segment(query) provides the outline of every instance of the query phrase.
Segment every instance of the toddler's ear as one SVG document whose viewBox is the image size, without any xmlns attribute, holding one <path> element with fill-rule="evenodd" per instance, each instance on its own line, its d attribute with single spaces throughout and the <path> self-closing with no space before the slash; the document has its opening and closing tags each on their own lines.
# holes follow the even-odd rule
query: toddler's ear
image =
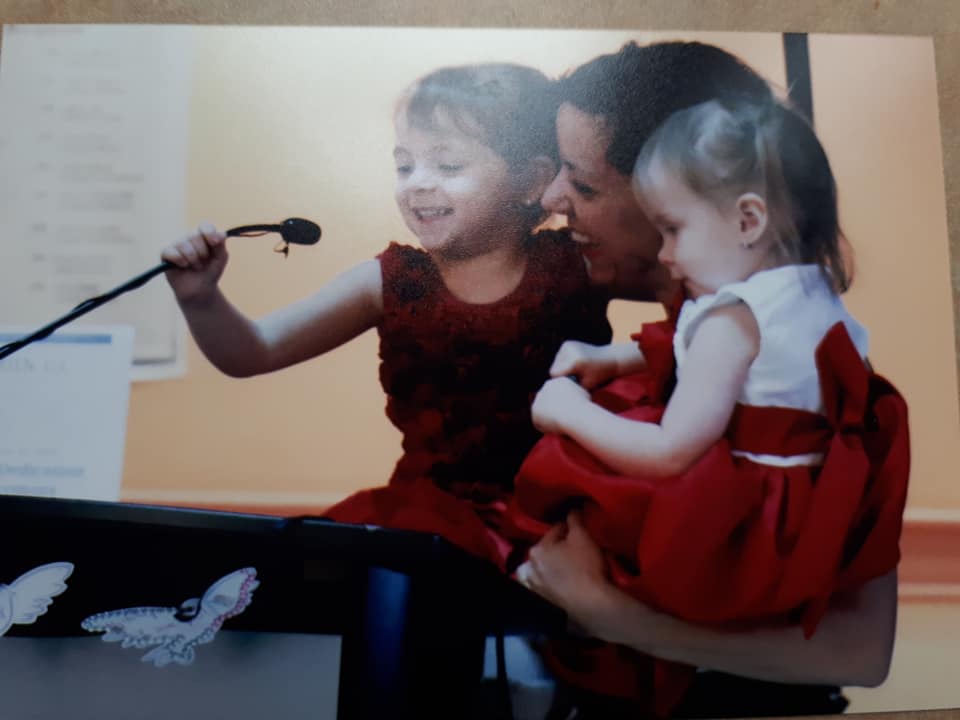
<svg viewBox="0 0 960 720">
<path fill-rule="evenodd" d="M 556 175 L 558 169 L 554 160 L 544 155 L 539 155 L 530 159 L 523 171 L 522 184 L 524 190 L 523 201 L 525 205 L 531 206 L 538 202 Z"/>
<path fill-rule="evenodd" d="M 747 249 L 751 248 L 761 240 L 768 226 L 768 210 L 765 200 L 757 194 L 750 192 L 742 195 L 737 201 L 737 209 L 740 239 L 741 246 Z"/>
</svg>

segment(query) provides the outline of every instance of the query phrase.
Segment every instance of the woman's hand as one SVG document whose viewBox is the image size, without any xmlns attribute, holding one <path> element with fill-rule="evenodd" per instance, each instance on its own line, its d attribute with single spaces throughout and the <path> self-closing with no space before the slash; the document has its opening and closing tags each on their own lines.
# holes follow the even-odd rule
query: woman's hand
<svg viewBox="0 0 960 720">
<path fill-rule="evenodd" d="M 525 586 L 566 611 L 571 620 L 589 634 L 606 639 L 607 632 L 604 626 L 609 625 L 611 593 L 618 592 L 607 579 L 604 561 L 600 549 L 587 533 L 578 512 L 570 512 L 566 522 L 553 526 L 530 551 L 528 560 L 517 569 L 516 577 Z"/>
</svg>

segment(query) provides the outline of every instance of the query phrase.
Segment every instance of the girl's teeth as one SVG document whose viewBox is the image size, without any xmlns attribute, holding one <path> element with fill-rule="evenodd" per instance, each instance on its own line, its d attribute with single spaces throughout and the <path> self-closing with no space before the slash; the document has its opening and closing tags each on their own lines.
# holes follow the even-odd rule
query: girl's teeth
<svg viewBox="0 0 960 720">
<path fill-rule="evenodd" d="M 443 216 L 449 214 L 449 211 L 446 209 L 432 209 L 428 210 L 420 210 L 416 213 L 422 218 L 431 218 Z"/>
</svg>

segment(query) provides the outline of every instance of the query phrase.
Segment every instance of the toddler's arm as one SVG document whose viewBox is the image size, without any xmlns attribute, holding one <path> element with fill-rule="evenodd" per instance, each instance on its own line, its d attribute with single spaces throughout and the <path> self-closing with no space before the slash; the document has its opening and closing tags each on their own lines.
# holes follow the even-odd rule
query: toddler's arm
<svg viewBox="0 0 960 720">
<path fill-rule="evenodd" d="M 559 350 L 550 370 L 551 377 L 575 376 L 584 388 L 591 389 L 600 385 L 610 379 L 645 369 L 645 358 L 636 343 L 622 343 L 598 346 L 578 341 L 565 341 Z"/>
<path fill-rule="evenodd" d="M 226 299 L 217 284 L 227 262 L 225 236 L 209 225 L 202 225 L 197 232 L 163 251 L 162 258 L 176 264 L 179 269 L 167 271 L 167 276 L 193 336 L 204 355 L 221 371 L 233 377 L 244 377 L 268 372 L 300 362 L 338 347 L 376 324 L 382 315 L 382 279 L 378 260 L 367 261 L 341 274 L 313 295 L 255 321 L 248 318 Z"/>
<path fill-rule="evenodd" d="M 723 435 L 741 391 L 750 365 L 759 350 L 759 331 L 749 307 L 741 303 L 712 311 L 701 323 L 692 341 L 675 390 L 659 424 L 639 422 L 621 417 L 591 403 L 588 394 L 567 378 L 551 379 L 538 394 L 533 407 L 534 422 L 541 431 L 565 433 L 614 470 L 627 475 L 674 475 L 683 472 Z"/>
</svg>

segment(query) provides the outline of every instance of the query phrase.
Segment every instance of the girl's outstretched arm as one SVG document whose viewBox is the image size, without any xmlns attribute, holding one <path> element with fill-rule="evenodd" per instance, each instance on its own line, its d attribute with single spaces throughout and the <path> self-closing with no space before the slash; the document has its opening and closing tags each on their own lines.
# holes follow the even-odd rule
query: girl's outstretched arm
<svg viewBox="0 0 960 720">
<path fill-rule="evenodd" d="M 162 257 L 178 265 L 179 269 L 168 271 L 167 275 L 195 341 L 212 364 L 226 374 L 235 377 L 245 377 L 270 372 L 327 352 L 347 342 L 378 323 L 383 313 L 382 280 L 379 262 L 375 260 L 366 261 L 339 275 L 313 295 L 255 321 L 245 316 L 224 295 L 217 284 L 226 264 L 225 237 L 210 226 L 202 226 L 199 232 L 163 251 Z"/>
<path fill-rule="evenodd" d="M 759 349 L 759 330 L 753 315 L 745 304 L 740 303 L 712 310 L 702 321 L 691 342 L 677 385 L 659 425 L 625 419 L 589 402 L 588 394 L 566 378 L 550 380 L 537 396 L 533 408 L 534 421 L 542 432 L 560 432 L 566 434 L 614 470 L 626 475 L 674 475 L 682 472 L 697 460 L 724 433 L 742 389 L 749 368 Z"/>
</svg>

